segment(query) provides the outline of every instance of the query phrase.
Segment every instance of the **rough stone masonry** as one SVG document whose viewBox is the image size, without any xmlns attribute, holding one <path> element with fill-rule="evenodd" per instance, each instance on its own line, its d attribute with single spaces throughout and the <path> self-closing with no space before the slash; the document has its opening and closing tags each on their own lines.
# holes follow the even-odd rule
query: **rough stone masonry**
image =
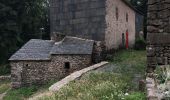
<svg viewBox="0 0 170 100">
<path fill-rule="evenodd" d="M 152 73 L 155 69 L 157 65 L 159 65 L 170 64 L 170 0 L 148 0 L 148 14 L 147 18 L 148 20 L 147 25 L 148 23 L 147 30 L 147 62 L 148 66 L 147 68 L 147 72 Z"/>
</svg>

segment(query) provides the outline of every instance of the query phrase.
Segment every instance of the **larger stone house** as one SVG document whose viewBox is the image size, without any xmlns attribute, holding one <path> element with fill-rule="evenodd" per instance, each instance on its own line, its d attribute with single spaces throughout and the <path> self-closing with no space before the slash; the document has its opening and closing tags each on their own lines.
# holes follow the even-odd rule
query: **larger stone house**
<svg viewBox="0 0 170 100">
<path fill-rule="evenodd" d="M 94 41 L 90 40 L 82 39 L 74 37 L 66 37 L 61 41 L 57 42 L 50 40 L 45 40 L 33 39 L 29 41 L 19 50 L 13 55 L 12 55 L 10 59 L 11 69 L 12 87 L 14 88 L 18 88 L 23 86 L 40 85 L 45 84 L 51 80 L 56 80 L 64 77 L 71 73 L 71 72 L 85 68 L 92 64 L 92 57 L 93 47 Z"/>
<path fill-rule="evenodd" d="M 138 21 L 135 25 L 136 19 L 135 15 L 136 16 L 143 16 L 139 14 L 137 15 L 138 11 L 133 7 L 125 0 L 50 0 L 50 12 L 51 34 L 56 34 L 59 32 L 60 34 L 79 37 L 84 38 L 91 39 L 96 41 L 100 41 L 104 44 L 106 48 L 105 47 L 106 50 L 117 49 L 120 47 L 125 46 L 127 43 L 129 47 L 133 47 L 135 43 L 135 33 L 138 32 L 141 27 L 138 23 L 142 23 L 142 21 Z M 136 29 L 136 25 L 138 25 L 138 29 Z"/>
</svg>

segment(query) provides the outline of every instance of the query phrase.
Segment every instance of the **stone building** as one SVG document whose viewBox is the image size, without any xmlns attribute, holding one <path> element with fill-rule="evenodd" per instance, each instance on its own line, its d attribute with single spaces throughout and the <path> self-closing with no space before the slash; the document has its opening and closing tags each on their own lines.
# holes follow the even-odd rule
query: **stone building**
<svg viewBox="0 0 170 100">
<path fill-rule="evenodd" d="M 135 42 L 135 35 L 136 31 L 135 29 L 136 23 L 135 25 L 136 14 L 135 14 L 137 10 L 132 7 L 126 0 L 50 0 L 50 6 L 51 34 L 57 34 L 58 32 L 63 34 L 64 35 L 73 36 L 90 39 L 97 41 L 101 41 L 105 46 L 106 50 L 117 49 L 125 45 L 125 42 L 128 42 L 129 46 L 132 48 Z"/>
<path fill-rule="evenodd" d="M 159 65 L 170 64 L 170 9 L 170 0 L 148 0 L 148 20 L 147 25 L 148 23 L 147 30 L 147 58 L 148 63 L 147 72 L 151 73 L 154 72 L 155 69 L 157 65 Z"/>
<path fill-rule="evenodd" d="M 12 87 L 14 88 L 18 88 L 23 86 L 40 85 L 45 84 L 51 80 L 56 80 L 66 76 L 67 75 L 74 71 L 82 69 L 92 64 L 92 57 L 93 47 L 94 41 L 90 40 L 82 39 L 74 37 L 70 37 L 66 36 L 62 41 L 57 42 L 50 40 L 45 40 L 33 39 L 29 41 L 19 50 L 13 55 L 12 55 L 10 59 L 11 69 Z"/>
</svg>

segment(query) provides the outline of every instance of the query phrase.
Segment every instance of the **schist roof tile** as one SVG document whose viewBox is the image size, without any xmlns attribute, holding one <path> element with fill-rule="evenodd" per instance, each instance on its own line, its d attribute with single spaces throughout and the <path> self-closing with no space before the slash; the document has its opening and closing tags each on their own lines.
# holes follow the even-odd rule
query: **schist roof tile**
<svg viewBox="0 0 170 100">
<path fill-rule="evenodd" d="M 62 41 L 54 44 L 54 45 L 51 51 L 51 54 L 92 54 L 94 41 L 90 40 L 83 39 L 74 37 L 67 37 Z"/>
<path fill-rule="evenodd" d="M 53 48 L 54 43 L 53 41 L 47 40 L 32 39 L 29 41 L 20 49 L 13 55 L 11 57 L 9 60 L 49 60 L 50 58 L 50 53 L 52 46 Z"/>
<path fill-rule="evenodd" d="M 9 60 L 12 61 L 24 61 L 31 60 L 29 61 L 36 60 L 51 60 L 51 55 L 70 55 L 87 54 L 92 54 L 94 41 L 90 40 L 83 39 L 75 37 L 71 37 L 67 36 L 62 41 L 54 43 L 56 42 L 49 40 L 32 39 L 29 41 L 20 49 L 13 55 L 11 56 Z"/>
</svg>

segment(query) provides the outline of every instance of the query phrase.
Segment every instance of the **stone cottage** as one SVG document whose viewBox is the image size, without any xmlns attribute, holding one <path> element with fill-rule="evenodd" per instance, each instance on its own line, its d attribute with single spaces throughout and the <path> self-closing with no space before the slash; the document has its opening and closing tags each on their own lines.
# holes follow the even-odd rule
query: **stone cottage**
<svg viewBox="0 0 170 100">
<path fill-rule="evenodd" d="M 40 85 L 45 84 L 51 80 L 55 80 L 64 77 L 70 73 L 77 70 L 87 67 L 92 64 L 92 57 L 93 47 L 94 41 L 90 40 L 82 39 L 74 37 L 70 37 L 66 36 L 62 41 L 57 42 L 50 40 L 45 40 L 33 39 L 29 41 L 20 49 L 13 55 L 12 55 L 10 59 L 11 69 L 12 87 L 14 88 L 18 88 L 23 86 Z"/>
<path fill-rule="evenodd" d="M 73 36 L 90 39 L 97 41 L 101 41 L 105 46 L 105 50 L 117 49 L 120 47 L 125 46 L 126 43 L 130 46 L 128 47 L 133 47 L 133 46 L 135 42 L 136 24 L 135 25 L 136 14 L 134 14 L 138 11 L 130 5 L 126 0 L 50 0 L 50 12 L 51 34 L 57 34 L 58 32 L 63 34 L 66 35 Z"/>
</svg>

